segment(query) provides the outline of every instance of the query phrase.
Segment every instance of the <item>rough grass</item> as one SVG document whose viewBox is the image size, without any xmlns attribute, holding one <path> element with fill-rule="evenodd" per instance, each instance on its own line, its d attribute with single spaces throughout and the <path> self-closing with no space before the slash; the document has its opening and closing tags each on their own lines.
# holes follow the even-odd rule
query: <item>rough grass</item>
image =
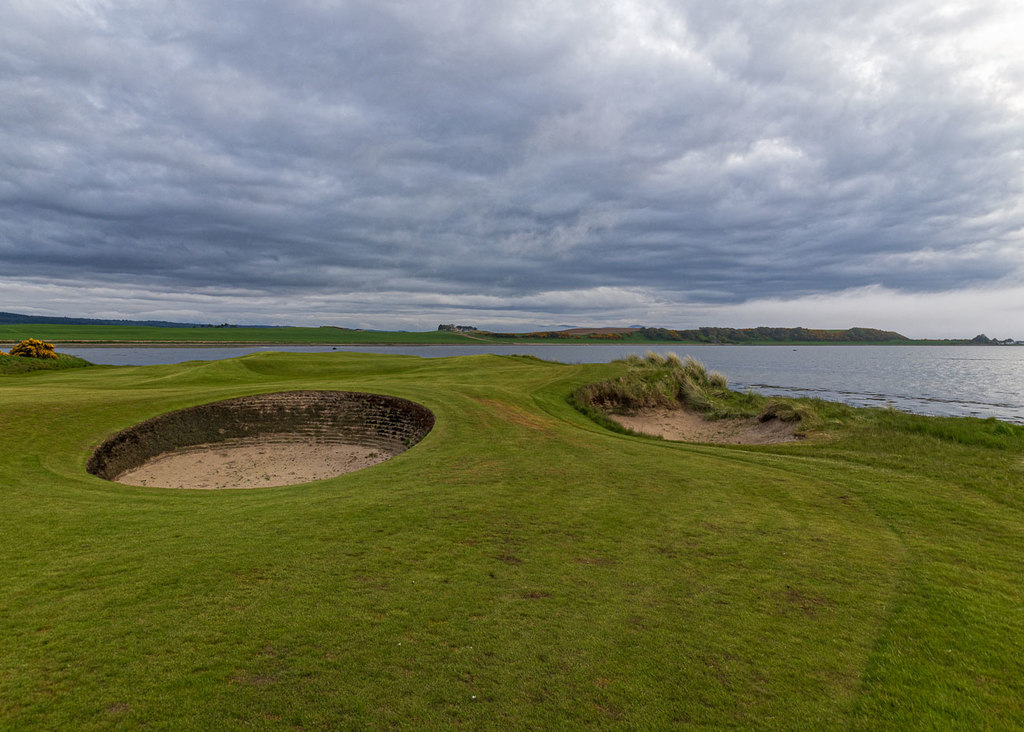
<svg viewBox="0 0 1024 732">
<path fill-rule="evenodd" d="M 84 359 L 66 354 L 58 353 L 56 358 L 36 358 L 20 356 L 12 356 L 8 354 L 0 353 L 0 375 L 7 375 L 25 373 L 32 371 L 46 371 L 61 370 L 91 366 L 93 365 Z"/>
<path fill-rule="evenodd" d="M 682 728 L 879 729 L 1019 728 L 1024 725 L 1024 469 L 1021 431 L 980 420 L 937 420 L 822 403 L 816 406 L 829 440 L 758 447 L 697 446 L 636 438 L 606 431 L 566 403 L 575 388 L 626 374 L 627 364 L 572 366 L 493 356 L 440 359 L 369 355 L 267 353 L 226 361 L 168 366 L 81 369 L 0 378 L 0 728 L 22 729 L 173 728 Z M 317 388 L 390 393 L 422 403 L 438 416 L 434 430 L 412 450 L 368 470 L 305 485 L 244 491 L 192 492 L 122 486 L 88 475 L 83 467 L 92 447 L 113 432 L 163 412 L 244 394 Z"/>
<path fill-rule="evenodd" d="M 803 431 L 821 424 L 813 400 L 803 399 L 766 398 L 754 392 L 738 393 L 729 389 L 727 377 L 716 371 L 708 371 L 702 363 L 689 356 L 683 359 L 673 352 L 663 355 L 650 351 L 643 357 L 634 354 L 620 362 L 626 366 L 625 372 L 611 379 L 581 386 L 570 396 L 570 402 L 578 409 L 609 429 L 616 429 L 614 420 L 608 419 L 607 414 L 626 413 L 655 408 L 672 409 L 684 408 L 701 413 L 710 418 L 756 417 L 761 420 L 778 419 L 789 422 L 800 422 Z"/>
</svg>

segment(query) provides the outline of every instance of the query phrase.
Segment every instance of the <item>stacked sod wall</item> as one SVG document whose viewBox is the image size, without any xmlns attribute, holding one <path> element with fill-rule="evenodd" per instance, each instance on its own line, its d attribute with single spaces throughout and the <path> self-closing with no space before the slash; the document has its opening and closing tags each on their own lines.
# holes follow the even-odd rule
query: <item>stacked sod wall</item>
<svg viewBox="0 0 1024 732">
<path fill-rule="evenodd" d="M 348 444 L 376 448 L 391 456 L 401 453 L 424 437 L 434 426 L 434 414 L 415 402 L 391 396 L 343 391 L 293 391 L 248 396 L 201 405 L 158 416 L 117 433 L 99 446 L 87 462 L 88 473 L 110 480 L 158 455 L 182 448 L 216 443 L 245 444 L 251 442 Z"/>
</svg>

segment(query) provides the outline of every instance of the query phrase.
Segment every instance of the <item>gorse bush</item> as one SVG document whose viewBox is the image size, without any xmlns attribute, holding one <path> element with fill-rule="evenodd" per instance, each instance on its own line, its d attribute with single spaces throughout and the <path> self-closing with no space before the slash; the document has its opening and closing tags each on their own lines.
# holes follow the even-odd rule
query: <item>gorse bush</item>
<svg viewBox="0 0 1024 732">
<path fill-rule="evenodd" d="M 44 359 L 56 359 L 57 355 L 54 351 L 54 344 L 31 338 L 20 342 L 11 349 L 9 355 L 14 356 Z"/>
<path fill-rule="evenodd" d="M 54 344 L 31 338 L 22 341 L 12 347 L 9 353 L 0 352 L 0 376 L 6 376 L 44 370 L 61 370 L 93 365 L 86 360 L 67 354 L 57 354 L 54 350 Z"/>
</svg>

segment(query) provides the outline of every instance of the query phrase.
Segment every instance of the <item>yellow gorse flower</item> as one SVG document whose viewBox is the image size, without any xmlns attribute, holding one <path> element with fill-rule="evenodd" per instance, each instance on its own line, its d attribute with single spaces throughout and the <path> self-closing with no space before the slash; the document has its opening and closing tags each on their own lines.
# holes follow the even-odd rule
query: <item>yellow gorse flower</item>
<svg viewBox="0 0 1024 732">
<path fill-rule="evenodd" d="M 54 351 L 54 345 L 34 338 L 30 338 L 20 342 L 11 349 L 9 355 L 14 356 L 48 359 L 56 359 L 57 355 Z"/>
</svg>

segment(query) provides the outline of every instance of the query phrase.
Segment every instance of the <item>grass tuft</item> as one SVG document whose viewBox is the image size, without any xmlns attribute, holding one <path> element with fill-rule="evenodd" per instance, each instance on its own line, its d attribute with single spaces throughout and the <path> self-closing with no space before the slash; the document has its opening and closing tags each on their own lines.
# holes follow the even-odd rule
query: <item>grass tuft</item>
<svg viewBox="0 0 1024 732">
<path fill-rule="evenodd" d="M 765 422 L 775 419 L 784 422 L 799 422 L 809 418 L 813 415 L 813 411 L 808 405 L 785 399 L 771 399 L 764 407 L 758 415 L 758 421 Z"/>
</svg>

